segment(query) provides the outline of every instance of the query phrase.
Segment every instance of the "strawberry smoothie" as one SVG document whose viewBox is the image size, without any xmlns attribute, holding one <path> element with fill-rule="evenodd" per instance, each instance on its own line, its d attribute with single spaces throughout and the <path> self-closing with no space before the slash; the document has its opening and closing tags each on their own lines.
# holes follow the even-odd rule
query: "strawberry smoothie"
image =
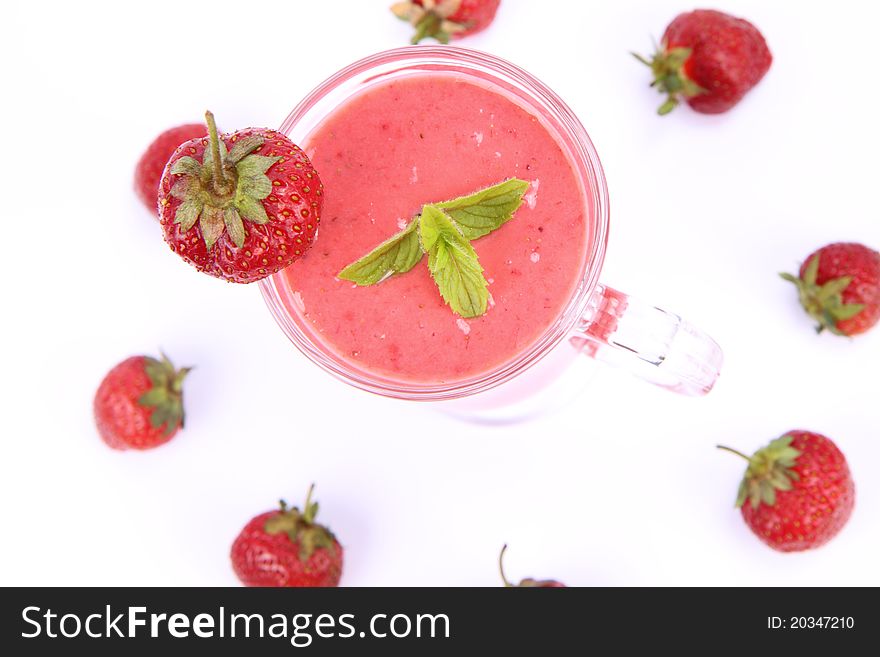
<svg viewBox="0 0 880 657">
<path fill-rule="evenodd" d="M 302 144 L 323 180 L 326 196 L 318 240 L 307 254 L 281 273 L 294 307 L 289 308 L 312 338 L 352 367 L 394 382 L 429 385 L 451 383 L 478 377 L 511 361 L 541 338 L 565 309 L 581 280 L 586 263 L 592 218 L 590 200 L 565 149 L 544 122 L 506 91 L 486 81 L 448 72 L 420 73 L 372 85 L 329 114 Z M 425 203 L 460 197 L 514 176 L 531 184 L 513 219 L 489 235 L 472 241 L 489 284 L 489 310 L 479 318 L 461 319 L 444 303 L 424 261 L 408 272 L 364 288 L 337 278 L 339 271 L 403 228 Z"/>
</svg>

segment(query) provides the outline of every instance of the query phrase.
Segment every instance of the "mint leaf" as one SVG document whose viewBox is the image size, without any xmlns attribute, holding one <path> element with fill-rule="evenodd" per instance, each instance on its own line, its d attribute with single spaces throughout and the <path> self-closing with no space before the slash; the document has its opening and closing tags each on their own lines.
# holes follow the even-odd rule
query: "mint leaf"
<svg viewBox="0 0 880 657">
<path fill-rule="evenodd" d="M 425 205 L 419 221 L 422 243 L 429 256 L 428 266 L 443 298 L 456 313 L 466 318 L 479 316 L 486 312 L 488 300 L 488 286 L 476 253 L 468 240 L 444 212 L 433 205 Z"/>
<path fill-rule="evenodd" d="M 488 234 L 510 220 L 515 212 L 521 206 L 523 196 L 528 188 L 529 182 L 514 178 L 481 190 L 470 195 L 434 204 L 438 208 L 444 210 L 458 225 L 465 238 L 473 240 Z"/>
<path fill-rule="evenodd" d="M 417 230 L 418 222 L 417 218 L 410 221 L 406 228 L 382 243 L 365 256 L 345 267 L 336 277 L 351 281 L 360 286 L 368 286 L 379 282 L 388 276 L 409 271 L 422 259 L 423 253 Z"/>
</svg>

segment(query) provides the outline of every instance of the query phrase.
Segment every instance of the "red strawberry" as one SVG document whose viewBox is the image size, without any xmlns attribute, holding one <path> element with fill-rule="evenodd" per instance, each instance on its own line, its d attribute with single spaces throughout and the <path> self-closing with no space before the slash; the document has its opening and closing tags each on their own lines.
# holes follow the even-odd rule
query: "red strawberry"
<svg viewBox="0 0 880 657">
<path fill-rule="evenodd" d="M 318 506 L 317 502 L 311 503 L 314 484 L 309 489 L 303 513 L 297 508 L 288 509 L 284 501 L 280 501 L 280 510 L 272 511 L 258 515 L 249 522 L 234 541 L 231 551 L 231 558 L 234 571 L 244 585 L 255 587 L 334 587 L 339 585 L 343 563 L 343 549 L 329 529 L 315 522 Z"/>
<path fill-rule="evenodd" d="M 323 185 L 305 153 L 285 136 L 271 129 L 250 129 L 218 136 L 212 113 L 206 114 L 210 140 L 198 139 L 184 143 L 169 161 L 162 176 L 159 192 L 160 218 L 166 241 L 177 254 L 201 271 L 232 282 L 247 283 L 259 280 L 288 266 L 310 247 L 316 234 L 323 205 Z"/>
<path fill-rule="evenodd" d="M 170 440 L 184 424 L 184 414 L 182 396 L 182 383 L 191 368 L 176 369 L 164 354 L 161 361 L 147 356 L 131 357 L 118 364 L 105 376 L 96 393 L 93 406 L 96 424 L 101 438 L 112 448 L 121 450 L 130 449 L 146 450 L 157 446 Z"/>
<path fill-rule="evenodd" d="M 843 527 L 852 513 L 855 497 L 855 488 L 845 457 L 835 444 L 825 436 L 808 431 L 794 430 L 773 441 L 750 457 L 730 448 L 719 446 L 748 460 L 749 464 L 739 490 L 736 504 L 749 528 L 770 547 L 783 552 L 801 551 L 821 546 L 835 536 Z"/>
<path fill-rule="evenodd" d="M 449 42 L 450 38 L 458 38 L 482 31 L 492 22 L 501 0 L 409 0 L 395 3 L 390 9 L 399 18 L 409 22 L 417 29 L 410 43 L 417 44 L 424 38 L 431 37 L 444 44 Z"/>
<path fill-rule="evenodd" d="M 151 213 L 158 217 L 157 200 L 160 179 L 166 164 L 179 146 L 184 142 L 206 136 L 207 130 L 203 124 L 185 124 L 167 130 L 159 135 L 148 147 L 138 162 L 135 170 L 134 185 L 137 195 Z"/>
<path fill-rule="evenodd" d="M 697 112 L 712 114 L 725 112 L 737 104 L 763 77 L 770 68 L 772 57 L 764 38 L 755 26 L 745 20 L 715 10 L 696 10 L 677 16 L 667 27 L 660 47 L 651 60 L 635 55 L 641 61 L 651 67 L 655 79 L 652 85 L 669 97 L 658 109 L 660 115 L 668 114 L 683 98 Z"/>
<path fill-rule="evenodd" d="M 503 558 L 508 546 L 505 544 L 502 548 L 499 558 L 499 568 L 502 580 L 505 587 L 547 588 L 564 588 L 567 586 L 555 580 L 536 580 L 532 578 L 526 578 L 521 580 L 519 584 L 512 584 L 505 576 L 503 565 Z"/>
<path fill-rule="evenodd" d="M 880 321 L 880 253 L 858 243 L 834 243 L 821 248 L 810 255 L 802 265 L 798 277 L 784 273 L 779 275 L 797 286 L 800 301 L 806 312 L 818 322 L 817 331 L 827 329 L 836 334 L 850 336 L 865 332 Z"/>
</svg>

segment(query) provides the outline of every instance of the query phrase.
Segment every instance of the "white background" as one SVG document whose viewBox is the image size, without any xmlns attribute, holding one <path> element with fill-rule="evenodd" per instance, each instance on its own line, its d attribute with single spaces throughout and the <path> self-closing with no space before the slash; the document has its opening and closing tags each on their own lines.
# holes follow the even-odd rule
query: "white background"
<svg viewBox="0 0 880 657">
<path fill-rule="evenodd" d="M 612 228 L 604 281 L 684 315 L 718 339 L 727 354 L 721 381 L 705 399 L 682 398 L 600 365 L 588 366 L 589 385 L 572 405 L 536 421 L 502 429 L 465 424 L 422 406 L 378 398 L 337 383 L 302 357 L 275 326 L 255 286 L 233 286 L 195 273 L 164 245 L 157 225 L 130 190 L 134 163 L 156 133 L 174 124 L 197 120 L 211 107 L 222 127 L 276 126 L 311 87 L 359 57 L 407 43 L 409 29 L 389 14 L 386 0 L 319 2 L 199 2 L 99 3 L 7 3 L 2 44 L 3 295 L 2 460 L 0 479 L 4 534 L 0 572 L 2 584 L 232 585 L 228 548 L 244 522 L 282 497 L 297 503 L 315 480 L 323 517 L 347 548 L 343 585 L 497 585 L 496 555 L 507 541 L 509 576 L 557 577 L 571 585 L 880 585 L 880 444 L 877 433 L 879 330 L 854 340 L 816 335 L 778 271 L 793 270 L 811 250 L 829 241 L 854 240 L 880 247 L 877 189 L 880 142 L 876 102 L 877 3 L 726 0 L 718 7 L 748 18 L 762 28 L 775 57 L 766 79 L 730 114 L 709 117 L 681 108 L 663 119 L 654 114 L 661 97 L 648 88 L 649 74 L 626 51 L 649 52 L 651 41 L 687 3 L 505 0 L 491 30 L 459 43 L 509 58 L 544 80 L 571 104 L 589 131 L 604 162 L 611 194 Z M 857 510 L 840 536 L 823 549 L 799 555 L 778 555 L 753 538 L 732 506 L 743 463 L 713 448 L 718 441 L 750 450 L 796 426 L 825 432 L 845 450 L 857 483 Z M 130 354 L 154 353 L 161 345 L 177 363 L 197 366 L 186 385 L 188 427 L 168 445 L 147 453 L 110 451 L 97 437 L 91 414 L 92 395 L 106 370 Z"/>
</svg>

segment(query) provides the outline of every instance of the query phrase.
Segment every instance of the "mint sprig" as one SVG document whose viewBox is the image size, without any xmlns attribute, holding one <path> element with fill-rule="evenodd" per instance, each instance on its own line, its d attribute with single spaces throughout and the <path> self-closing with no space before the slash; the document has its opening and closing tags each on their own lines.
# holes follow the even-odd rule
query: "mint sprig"
<svg viewBox="0 0 880 657">
<path fill-rule="evenodd" d="M 345 267 L 337 276 L 361 286 L 373 285 L 393 275 L 407 272 L 417 264 L 426 252 L 429 256 L 428 266 L 442 297 L 456 313 L 465 318 L 477 317 L 485 313 L 488 305 L 488 285 L 477 255 L 470 242 L 499 228 L 512 218 L 521 203 L 529 183 L 519 179 L 510 179 L 469 195 L 446 201 L 424 205 L 420 214 L 410 221 L 406 228 L 385 241 L 361 258 Z"/>
</svg>

